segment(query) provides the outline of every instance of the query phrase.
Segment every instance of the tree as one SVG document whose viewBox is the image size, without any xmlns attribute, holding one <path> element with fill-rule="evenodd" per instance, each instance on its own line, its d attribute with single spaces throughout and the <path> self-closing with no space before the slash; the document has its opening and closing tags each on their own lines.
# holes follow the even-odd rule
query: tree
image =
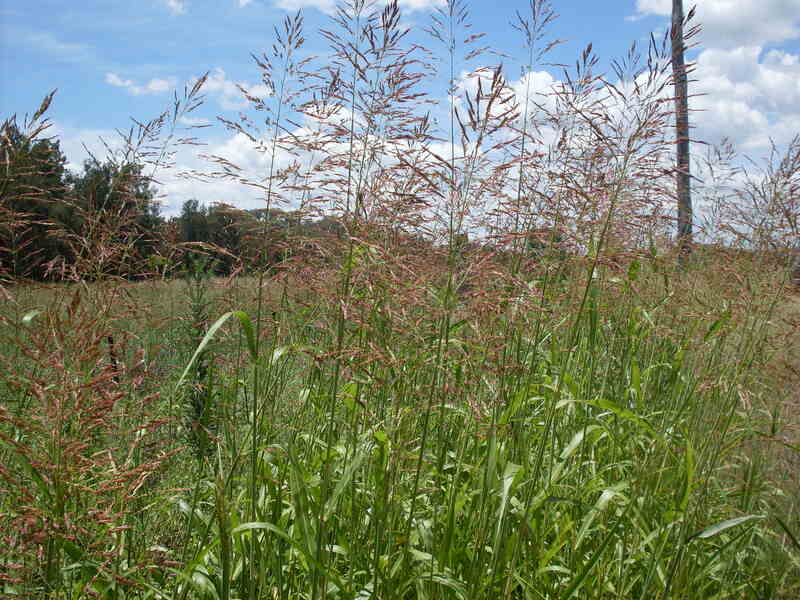
<svg viewBox="0 0 800 600">
<path fill-rule="evenodd" d="M 208 212 L 208 227 L 210 243 L 218 250 L 216 260 L 216 271 L 220 274 L 230 274 L 238 266 L 249 258 L 243 243 L 251 224 L 247 223 L 254 221 L 248 213 L 232 206 L 221 203 L 213 203 Z"/>
<path fill-rule="evenodd" d="M 178 219 L 180 225 L 181 241 L 190 243 L 205 242 L 209 242 L 208 210 L 195 199 L 189 199 L 184 202 L 181 209 L 181 213 Z"/>
<path fill-rule="evenodd" d="M 683 0 L 672 0 L 672 27 L 671 32 L 672 64 L 675 89 L 675 102 L 677 150 L 677 175 L 678 235 L 678 243 L 683 254 L 690 252 L 693 234 L 693 217 L 691 193 L 689 120 L 688 107 L 688 79 L 685 61 L 685 45 Z M 694 13 L 692 9 L 688 18 Z"/>
<path fill-rule="evenodd" d="M 13 117 L 3 124 L 0 133 L 0 156 L 3 160 L 0 175 L 0 275 L 16 278 L 40 278 L 45 276 L 53 262 L 67 253 L 63 232 L 72 224 L 73 212 L 65 201 L 66 159 L 57 140 L 37 136 L 44 128 L 25 127 L 24 132 Z"/>
<path fill-rule="evenodd" d="M 143 166 L 135 163 L 119 163 L 110 158 L 103 163 L 94 159 L 85 161 L 82 174 L 72 174 L 67 178 L 74 206 L 79 216 L 79 225 L 71 238 L 76 260 L 75 266 L 76 274 L 83 277 L 95 278 L 110 275 L 136 277 L 144 275 L 144 266 L 160 242 L 163 223 L 151 181 L 142 174 Z"/>
</svg>

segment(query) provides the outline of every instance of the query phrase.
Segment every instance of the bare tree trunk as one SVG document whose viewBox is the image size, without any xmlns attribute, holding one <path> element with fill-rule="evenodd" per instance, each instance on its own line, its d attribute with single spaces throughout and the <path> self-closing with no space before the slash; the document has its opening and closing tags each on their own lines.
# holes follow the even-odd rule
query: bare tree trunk
<svg viewBox="0 0 800 600">
<path fill-rule="evenodd" d="M 684 54 L 685 49 L 683 25 L 684 21 L 683 0 L 672 0 L 672 26 L 671 33 L 672 61 L 675 91 L 677 154 L 677 194 L 678 216 L 678 241 L 682 254 L 688 254 L 691 250 L 693 231 L 693 217 L 691 193 L 690 164 L 690 141 L 688 95 L 688 82 Z"/>
</svg>

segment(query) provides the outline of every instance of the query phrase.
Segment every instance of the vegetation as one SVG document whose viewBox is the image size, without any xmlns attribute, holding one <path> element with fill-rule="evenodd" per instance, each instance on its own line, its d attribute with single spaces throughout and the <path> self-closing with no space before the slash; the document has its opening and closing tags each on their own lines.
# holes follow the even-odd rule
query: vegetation
<svg viewBox="0 0 800 600">
<path fill-rule="evenodd" d="M 672 165 L 670 38 L 652 44 L 646 61 L 635 50 L 615 64 L 615 84 L 596 74 L 596 59 L 588 47 L 563 85 L 544 94 L 530 76 L 547 55 L 546 29 L 555 17 L 547 2 L 535 2 L 515 22 L 527 60 L 523 90 L 512 94 L 500 67 L 472 69 L 481 56 L 464 2 L 448 0 L 430 28 L 450 81 L 441 129 L 424 113 L 430 62 L 406 37 L 398 5 L 350 1 L 321 35 L 332 44 L 326 70 L 304 57 L 302 17 L 287 18 L 270 56 L 255 57 L 272 95 L 247 98 L 264 117 L 262 130 L 250 116 L 223 123 L 263 151 L 267 173 L 248 174 L 222 157 L 210 157 L 214 176 L 249 185 L 264 195 L 264 209 L 251 211 L 187 201 L 178 217 L 163 219 L 156 210 L 154 176 L 171 164 L 179 121 L 201 101 L 202 77 L 163 115 L 130 131 L 120 152 L 86 164 L 82 174 L 66 173 L 57 141 L 43 138 L 50 98 L 20 126 L 10 118 L 3 127 L 0 358 L 0 584 L 7 597 L 150 599 L 795 598 L 800 591 L 800 525 L 797 439 L 793 438 L 800 306 L 784 256 L 796 247 L 797 177 L 794 145 L 741 188 L 722 178 L 697 189 L 714 207 L 704 243 L 687 259 L 673 241 L 676 172 Z M 283 152 L 298 159 L 287 167 L 278 161 Z M 458 83 L 462 66 L 474 75 Z"/>
<path fill-rule="evenodd" d="M 678 213 L 678 237 L 684 251 L 691 250 L 693 223 L 691 193 L 691 178 L 689 113 L 688 74 L 685 63 L 685 52 L 684 17 L 683 0 L 672 0 L 672 27 L 671 34 L 672 62 L 675 80 L 676 124 L 676 151 L 678 168 L 677 179 Z M 690 13 L 688 20 L 692 19 Z"/>
</svg>

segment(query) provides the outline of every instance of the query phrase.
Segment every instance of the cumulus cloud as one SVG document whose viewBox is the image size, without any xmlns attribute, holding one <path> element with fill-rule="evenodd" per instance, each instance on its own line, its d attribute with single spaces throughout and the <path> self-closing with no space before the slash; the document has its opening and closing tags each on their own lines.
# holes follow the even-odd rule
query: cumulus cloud
<svg viewBox="0 0 800 600">
<path fill-rule="evenodd" d="M 203 173 L 216 170 L 213 163 L 199 155 L 220 157 L 234 164 L 240 169 L 239 175 L 246 180 L 259 183 L 264 181 L 270 166 L 270 156 L 268 152 L 259 151 L 247 137 L 240 133 L 236 133 L 223 138 L 216 138 L 200 149 L 182 147 L 178 149 L 175 158 L 175 168 L 158 174 L 159 190 L 163 200 L 162 209 L 165 215 L 178 214 L 184 201 L 191 199 L 196 199 L 207 205 L 217 202 L 230 204 L 242 209 L 264 208 L 264 190 L 229 179 L 210 177 L 186 177 L 181 174 L 190 172 Z M 289 154 L 279 151 L 276 157 L 275 168 L 285 168 L 293 159 Z"/>
<path fill-rule="evenodd" d="M 400 0 L 399 4 L 401 8 L 405 8 L 411 11 L 416 11 L 429 10 L 433 8 L 444 6 L 446 4 L 445 0 Z"/>
<path fill-rule="evenodd" d="M 693 99 L 695 138 L 714 142 L 725 136 L 734 140 L 741 149 L 755 156 L 767 147 L 770 139 L 780 142 L 800 129 L 800 56 L 783 50 L 744 46 L 739 48 L 710 48 L 702 51 L 698 57 L 692 92 L 698 95 Z M 174 211 L 180 201 L 193 197 L 213 201 L 217 196 L 242 207 L 259 206 L 259 191 L 232 182 L 216 181 L 210 184 L 167 178 L 164 188 Z M 254 147 L 251 141 L 240 133 L 214 143 L 204 150 L 205 154 L 220 156 L 235 163 L 256 180 L 268 170 L 268 156 Z M 529 89 L 537 104 L 551 110 L 555 109 L 552 91 L 562 83 L 547 72 L 538 71 L 508 82 L 521 105 Z M 205 91 L 218 95 L 222 107 L 239 108 L 245 106 L 239 90 L 222 69 L 216 69 L 210 77 Z M 464 71 L 458 79 L 459 93 L 474 93 L 479 79 Z M 554 142 L 554 131 L 544 127 L 536 132 L 541 144 Z M 281 153 L 277 156 L 279 168 L 288 165 L 289 155 Z M 442 145 L 437 149 L 446 157 L 449 153 L 449 147 Z M 239 84 L 256 93 L 259 86 L 250 86 L 246 82 Z"/>
<path fill-rule="evenodd" d="M 800 119 L 800 56 L 780 50 L 765 51 L 760 46 L 729 49 L 706 49 L 698 56 L 696 74 L 692 92 L 699 95 L 693 99 L 693 106 L 698 112 L 695 118 L 700 138 L 715 142 L 725 135 L 744 148 L 748 150 L 765 147 L 771 137 L 779 143 L 787 141 L 798 131 L 797 124 Z"/>
<path fill-rule="evenodd" d="M 154 78 L 142 86 L 137 84 L 132 80 L 128 79 L 124 79 L 114 72 L 107 72 L 105 78 L 105 82 L 113 86 L 124 88 L 134 96 L 164 93 L 174 88 L 176 79 L 171 77 L 166 79 L 160 78 Z"/>
<path fill-rule="evenodd" d="M 325 13 L 330 14 L 334 13 L 335 10 L 336 0 L 275 0 L 274 4 L 275 7 L 289 11 L 295 11 L 308 8 L 315 8 Z"/>
<path fill-rule="evenodd" d="M 228 78 L 225 70 L 217 66 L 209 75 L 202 89 L 204 93 L 210 94 L 216 96 L 220 105 L 223 110 L 240 110 L 244 108 L 248 105 L 248 101 L 241 92 L 240 87 L 244 89 L 251 95 L 256 97 L 265 98 L 270 96 L 272 92 L 265 84 L 251 84 L 245 81 L 236 82 Z M 194 84 L 193 80 L 190 84 Z"/>
<path fill-rule="evenodd" d="M 55 121 L 47 131 L 47 136 L 55 136 L 59 141 L 60 146 L 67 159 L 66 167 L 70 170 L 80 173 L 84 161 L 90 158 L 90 153 L 101 161 L 106 155 L 108 150 L 106 143 L 113 150 L 119 148 L 121 144 L 118 133 L 109 129 L 78 128 L 70 125 Z"/>
<path fill-rule="evenodd" d="M 695 0 L 689 4 L 697 6 L 696 20 L 703 28 L 700 38 L 702 44 L 709 47 L 729 48 L 741 46 L 754 46 L 782 42 L 800 37 L 800 0 Z M 671 14 L 671 0 L 637 0 L 637 8 L 639 16 L 650 15 L 667 16 Z"/>
<path fill-rule="evenodd" d="M 263 199 L 258 190 L 231 181 L 218 179 L 201 180 L 184 177 L 182 173 L 189 171 L 208 171 L 210 166 L 207 161 L 199 157 L 200 153 L 221 156 L 237 163 L 252 177 L 265 173 L 268 157 L 254 149 L 252 144 L 240 135 L 233 135 L 229 137 L 209 141 L 208 145 L 203 147 L 183 146 L 175 148 L 175 168 L 158 170 L 154 175 L 158 182 L 158 201 L 165 216 L 178 215 L 184 201 L 195 198 L 208 205 L 214 202 L 224 202 L 243 208 L 263 207 Z M 58 138 L 60 145 L 68 160 L 66 167 L 75 172 L 82 172 L 84 162 L 93 156 L 102 162 L 113 152 L 121 150 L 124 144 L 117 131 L 109 129 L 97 129 L 76 127 L 62 122 L 54 122 L 46 133 Z M 288 161 L 288 157 L 281 157 L 279 163 L 283 165 Z"/>
<path fill-rule="evenodd" d="M 771 139 L 780 144 L 787 142 L 800 130 L 797 125 L 800 121 L 800 56 L 774 46 L 800 38 L 800 0 L 695 0 L 697 8 L 696 22 L 702 25 L 699 54 L 695 58 L 696 66 L 690 86 L 696 139 L 715 143 L 724 137 L 731 139 L 741 150 L 751 153 L 766 149 Z M 637 16 L 653 15 L 667 18 L 671 13 L 671 0 L 637 0 Z"/>
</svg>

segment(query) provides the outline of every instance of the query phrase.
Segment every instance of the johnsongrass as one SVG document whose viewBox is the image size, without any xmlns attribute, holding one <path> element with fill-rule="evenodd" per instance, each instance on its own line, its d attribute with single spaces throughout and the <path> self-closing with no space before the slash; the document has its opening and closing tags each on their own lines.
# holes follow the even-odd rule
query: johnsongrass
<svg viewBox="0 0 800 600">
<path fill-rule="evenodd" d="M 664 68 L 653 40 L 644 78 L 635 51 L 615 67 L 618 86 L 595 74 L 597 59 L 587 47 L 573 76 L 540 107 L 528 81 L 521 114 L 500 67 L 476 70 L 476 89 L 456 85 L 461 68 L 480 54 L 479 34 L 469 34 L 467 2 L 447 0 L 429 31 L 442 45 L 449 84 L 445 132 L 419 113 L 428 60 L 406 39 L 398 4 L 348 0 L 322 35 L 331 45 L 332 60 L 321 73 L 307 72 L 301 16 L 286 19 L 270 57 L 256 58 L 269 97 L 245 99 L 267 114 L 261 132 L 247 116 L 225 126 L 255 143 L 268 167 L 249 181 L 231 162 L 217 156 L 221 175 L 264 192 L 258 264 L 241 264 L 257 277 L 198 278 L 189 298 L 169 282 L 82 281 L 45 292 L 14 285 L 0 311 L 0 592 L 9 597 L 77 598 L 401 600 L 452 599 L 796 598 L 800 592 L 800 527 L 791 485 L 776 486 L 775 466 L 798 449 L 779 435 L 776 342 L 774 316 L 791 304 L 775 273 L 718 251 L 676 270 L 674 257 L 658 254 L 666 180 L 662 159 L 672 143 L 665 133 Z M 337 218 L 335 229 L 301 237 L 310 215 L 292 215 L 279 262 L 264 268 L 274 227 L 271 211 L 300 192 L 303 206 Z M 531 18 L 518 17 L 532 71 L 544 27 L 552 18 L 546 2 L 531 1 Z M 540 153 L 532 136 L 542 123 L 557 133 L 558 144 Z M 276 155 L 287 148 L 310 162 L 279 169 Z M 299 113 L 307 126 L 290 135 L 286 129 Z M 475 230 L 493 235 L 482 243 L 468 242 Z M 180 400 L 192 399 L 189 420 Z"/>
<path fill-rule="evenodd" d="M 772 300 L 766 283 L 748 299 L 730 299 L 698 320 L 682 316 L 703 306 L 708 268 L 686 274 L 692 285 L 663 279 L 665 267 L 656 260 L 605 277 L 603 269 L 585 286 L 535 279 L 532 287 L 549 285 L 554 293 L 485 313 L 477 306 L 457 305 L 445 347 L 441 340 L 441 318 L 433 292 L 416 308 L 398 305 L 374 274 L 393 257 L 364 252 L 351 265 L 359 316 L 336 328 L 341 312 L 336 302 L 318 296 L 312 305 L 303 294 L 284 294 L 275 342 L 256 347 L 253 320 L 243 310 L 224 313 L 190 355 L 169 351 L 176 359 L 160 405 L 148 408 L 151 418 L 169 409 L 167 390 L 182 388 L 198 357 L 214 361 L 207 393 L 220 404 L 205 464 L 195 470 L 196 454 L 178 439 L 161 439 L 161 449 L 178 453 L 136 487 L 126 488 L 124 530 L 100 527 L 90 547 L 74 536 L 60 536 L 48 570 L 22 584 L 5 583 L 4 593 L 76 598 L 286 598 L 311 597 L 314 582 L 326 582 L 317 593 L 326 598 L 688 598 L 792 597 L 798 588 L 797 516 L 772 484 L 773 455 L 758 444 L 774 424 L 761 419 L 762 355 Z M 38 466 L 51 448 L 37 427 L 22 427 L 20 417 L 39 407 L 40 398 L 24 395 L 4 381 L 3 439 L 6 486 L 46 512 L 50 478 Z M 71 494 L 59 510 L 72 519 L 117 492 L 100 485 L 110 464 L 99 461 L 101 449 L 151 438 L 134 432 L 143 424 L 134 396 L 118 399 L 121 418 L 108 423 L 113 439 L 96 429 L 83 456 L 94 456 L 94 472 L 76 455 L 68 460 L 82 496 Z M 31 316 L 18 325 L 16 347 L 23 349 L 47 333 L 44 323 L 57 323 L 58 308 L 28 302 L 11 313 Z M 245 280 L 214 305 L 256 306 L 255 283 Z M 126 454 L 132 471 L 155 456 L 142 441 Z M 342 345 L 339 390 L 331 403 L 331 352 Z M 165 297 L 147 284 L 131 287 L 135 298 L 151 298 L 158 314 Z M 45 379 L 52 364 L 31 365 L 15 377 Z M 185 345 L 166 320 L 158 336 Z M 176 309 L 192 314 L 190 307 L 175 288 Z M 252 407 L 260 405 L 256 440 L 252 434 Z M 12 506 L 4 502 L 3 513 L 14 528 Z M 259 370 L 259 395 L 253 394 L 254 371 Z M 132 336 L 145 323 L 129 320 Z M 92 386 L 111 385 L 110 379 L 97 379 Z M 186 329 L 174 315 L 176 333 Z M 13 444 L 13 430 L 26 447 Z"/>
<path fill-rule="evenodd" d="M 508 347 L 501 356 L 478 344 L 484 324 L 470 318 L 450 335 L 451 351 L 436 359 L 440 341 L 433 322 L 428 336 L 390 332 L 377 312 L 357 326 L 346 327 L 346 341 L 392 357 L 361 367 L 348 364 L 332 410 L 329 398 L 332 373 L 310 358 L 342 343 L 336 331 L 271 350 L 267 357 L 254 354 L 253 327 L 245 313 L 233 313 L 242 329 L 253 369 L 259 369 L 276 410 L 260 424 L 269 443 L 257 449 L 256 480 L 221 443 L 217 479 L 199 482 L 184 525 L 192 555 L 178 571 L 173 597 L 244 597 L 256 585 L 262 598 L 310 597 L 317 576 L 327 582 L 319 595 L 331 598 L 626 598 L 778 597 L 793 587 L 797 557 L 781 550 L 780 529 L 771 519 L 770 490 L 753 484 L 762 465 L 750 463 L 745 478 L 735 469 L 757 427 L 742 398 L 753 382 L 753 353 L 759 352 L 758 324 L 732 325 L 725 310 L 718 318 L 677 330 L 665 299 L 644 300 L 633 288 L 640 271 L 632 268 L 627 279 L 605 287 L 598 281 L 575 293 L 574 302 L 583 303 L 584 318 L 564 327 L 534 311 L 515 318 L 501 314 L 492 325 L 505 327 Z M 426 400 L 443 381 L 455 384 L 441 408 Z M 257 520 L 247 520 L 252 502 L 257 504 Z M 423 448 L 425 430 L 447 433 L 428 437 Z M 221 319 L 206 339 L 221 330 Z"/>
</svg>

